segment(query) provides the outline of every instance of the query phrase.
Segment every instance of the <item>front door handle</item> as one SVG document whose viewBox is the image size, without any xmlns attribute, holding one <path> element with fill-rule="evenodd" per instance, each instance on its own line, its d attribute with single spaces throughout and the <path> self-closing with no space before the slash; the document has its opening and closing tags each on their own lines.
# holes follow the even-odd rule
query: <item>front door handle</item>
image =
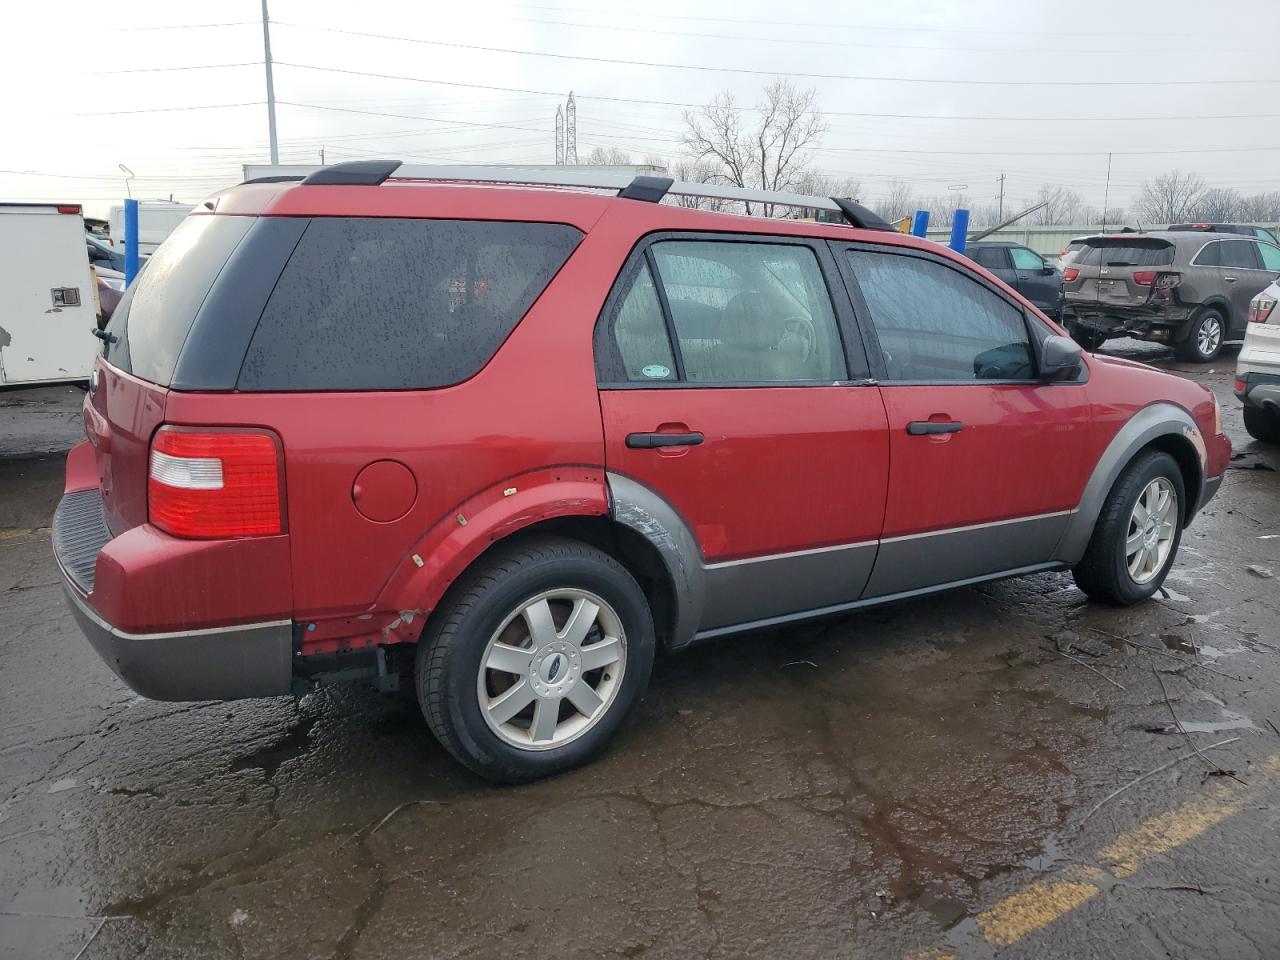
<svg viewBox="0 0 1280 960">
<path fill-rule="evenodd" d="M 907 424 L 907 434 L 914 436 L 937 434 L 947 434 L 960 432 L 963 428 L 963 423 L 958 421 L 912 421 Z"/>
<path fill-rule="evenodd" d="M 1230 283 L 1234 283 L 1238 281 L 1238 277 L 1228 276 L 1222 278 L 1224 281 Z"/>
<path fill-rule="evenodd" d="M 625 443 L 628 448 L 639 449 L 648 449 L 675 446 L 694 446 L 702 444 L 705 436 L 700 432 L 674 433 L 650 432 L 652 433 L 631 433 L 626 436 Z"/>
</svg>

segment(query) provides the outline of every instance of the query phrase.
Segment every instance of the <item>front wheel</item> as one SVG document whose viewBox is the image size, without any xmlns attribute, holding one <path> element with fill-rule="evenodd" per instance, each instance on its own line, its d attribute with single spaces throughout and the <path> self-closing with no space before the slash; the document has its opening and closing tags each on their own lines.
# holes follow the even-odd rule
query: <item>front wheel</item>
<svg viewBox="0 0 1280 960">
<path fill-rule="evenodd" d="M 1177 345 L 1177 353 L 1181 359 L 1193 362 L 1210 362 L 1220 353 L 1225 335 L 1225 324 L 1222 314 L 1216 310 L 1210 309 L 1201 312 L 1191 324 L 1186 338 Z"/>
<path fill-rule="evenodd" d="M 1243 409 L 1245 427 L 1250 436 L 1260 441 L 1275 443 L 1280 443 L 1280 414 L 1273 410 L 1246 405 Z"/>
<path fill-rule="evenodd" d="M 646 597 L 630 574 L 608 554 L 577 541 L 548 537 L 500 549 L 482 562 L 453 591 L 433 617 L 418 653 L 415 682 L 429 728 L 452 755 L 475 773 L 498 782 L 522 782 L 559 773 L 584 763 L 602 750 L 645 690 L 653 662 L 656 638 Z"/>
<path fill-rule="evenodd" d="M 1177 552 L 1185 513 L 1185 489 L 1180 469 L 1169 453 L 1150 451 L 1134 459 L 1119 477 L 1103 506 L 1084 556 L 1072 572 L 1077 585 L 1093 600 L 1115 606 L 1129 606 L 1149 598 L 1160 588 Z"/>
</svg>

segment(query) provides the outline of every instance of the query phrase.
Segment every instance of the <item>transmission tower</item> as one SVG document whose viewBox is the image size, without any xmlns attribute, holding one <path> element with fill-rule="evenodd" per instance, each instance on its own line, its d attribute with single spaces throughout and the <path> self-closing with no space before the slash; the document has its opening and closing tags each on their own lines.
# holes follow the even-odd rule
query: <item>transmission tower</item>
<svg viewBox="0 0 1280 960">
<path fill-rule="evenodd" d="M 563 107 L 559 105 L 557 107 L 555 125 L 555 161 L 556 165 L 563 165 L 565 162 L 565 128 Z"/>
<path fill-rule="evenodd" d="M 577 165 L 578 159 L 576 132 L 576 108 L 574 94 L 570 90 L 565 111 L 565 149 L 564 164 Z"/>
</svg>

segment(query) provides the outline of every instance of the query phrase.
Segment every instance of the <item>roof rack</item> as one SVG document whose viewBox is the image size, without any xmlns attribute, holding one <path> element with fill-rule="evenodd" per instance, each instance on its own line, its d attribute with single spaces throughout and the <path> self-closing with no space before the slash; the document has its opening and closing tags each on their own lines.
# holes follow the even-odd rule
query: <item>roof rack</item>
<svg viewBox="0 0 1280 960">
<path fill-rule="evenodd" d="M 656 203 L 668 195 L 705 198 L 794 208 L 837 211 L 854 227 L 894 232 L 894 228 L 879 216 L 852 200 L 746 188 L 719 184 L 676 181 L 667 177 L 633 175 L 593 169 L 589 166 L 534 167 L 470 165 L 428 165 L 369 160 L 338 163 L 310 171 L 301 182 L 308 184 L 379 185 L 390 179 L 448 182 L 510 184 L 615 190 L 621 198 Z M 263 174 L 255 182 L 297 177 L 298 167 L 287 167 L 277 173 L 271 168 L 260 168 Z"/>
</svg>

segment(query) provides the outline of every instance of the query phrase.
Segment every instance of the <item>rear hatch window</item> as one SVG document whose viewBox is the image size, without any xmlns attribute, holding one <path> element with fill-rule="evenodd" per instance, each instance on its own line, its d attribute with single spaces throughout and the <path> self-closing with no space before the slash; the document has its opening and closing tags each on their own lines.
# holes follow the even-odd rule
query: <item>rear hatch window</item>
<svg viewBox="0 0 1280 960">
<path fill-rule="evenodd" d="M 146 262 L 141 272 L 118 304 L 106 328 L 113 337 L 104 344 L 104 357 L 114 366 L 152 383 L 168 386 L 196 316 L 222 268 L 254 222 L 254 218 L 202 215 L 187 217 Z"/>
<path fill-rule="evenodd" d="M 375 218 L 316 218 L 311 221 L 275 285 L 247 350 L 237 387 L 249 391 L 379 390 L 444 387 L 468 379 L 486 364 L 572 253 L 583 234 L 567 224 Z"/>
<path fill-rule="evenodd" d="M 1101 239 L 1090 240 L 1075 260 L 1076 266 L 1092 266 L 1114 268 L 1130 267 L 1135 268 L 1167 266 L 1174 262 L 1174 246 L 1166 241 L 1153 239 L 1139 240 L 1124 238 L 1115 240 Z"/>
</svg>

